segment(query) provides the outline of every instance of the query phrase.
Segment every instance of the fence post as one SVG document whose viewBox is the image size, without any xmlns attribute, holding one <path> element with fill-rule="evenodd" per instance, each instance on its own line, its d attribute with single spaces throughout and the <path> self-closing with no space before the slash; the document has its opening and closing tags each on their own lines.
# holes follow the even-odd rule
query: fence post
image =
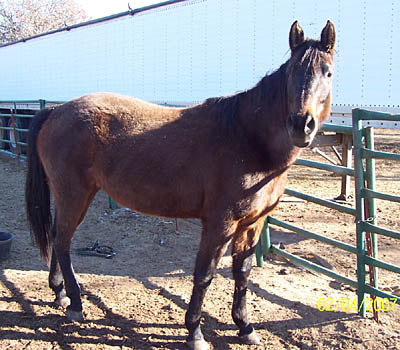
<svg viewBox="0 0 400 350">
<path fill-rule="evenodd" d="M 363 226 L 363 221 L 365 220 L 364 209 L 364 202 L 362 190 L 364 187 L 364 173 L 362 157 L 362 150 L 363 146 L 362 142 L 363 132 L 359 109 L 353 109 L 352 113 L 353 129 L 354 159 L 355 185 L 356 198 L 355 202 L 356 206 L 356 215 L 355 219 L 356 223 L 356 237 L 357 259 L 357 280 L 358 288 L 357 286 L 358 308 L 359 314 L 364 318 L 366 314 L 366 306 L 364 301 L 365 293 L 365 282 L 366 278 L 365 259 L 365 232 Z"/>
<path fill-rule="evenodd" d="M 261 236 L 256 246 L 256 258 L 257 266 L 259 267 L 263 267 L 263 244 Z"/>
<path fill-rule="evenodd" d="M 17 129 L 19 126 L 18 118 L 14 116 L 17 114 L 17 109 L 15 101 L 14 103 L 14 107 L 15 108 L 11 109 L 11 126 L 13 130 L 12 131 L 14 137 L 15 143 L 15 150 L 17 158 L 18 161 L 21 153 L 20 151 L 18 141 L 19 143 L 19 133 L 17 130 Z"/>
<path fill-rule="evenodd" d="M 341 165 L 345 167 L 350 168 L 352 167 L 352 148 L 353 144 L 352 141 L 352 137 L 351 135 L 343 134 L 342 149 L 342 163 Z M 346 201 L 349 199 L 350 191 L 350 176 L 346 175 L 342 175 L 341 186 L 341 193 L 339 197 L 337 199 Z"/>
<path fill-rule="evenodd" d="M 44 109 L 46 106 L 46 100 L 43 99 L 39 99 L 40 110 Z"/>
<path fill-rule="evenodd" d="M 367 188 L 374 191 L 375 189 L 375 180 L 376 176 L 375 171 L 375 158 L 368 158 L 366 161 L 366 180 Z M 376 202 L 374 197 L 370 197 L 367 199 L 368 207 L 368 214 L 371 225 L 377 225 L 376 208 Z M 373 128 L 367 126 L 366 130 L 365 139 L 366 148 L 369 149 L 374 150 L 374 135 Z M 373 232 L 371 232 L 371 238 L 373 258 L 378 258 L 378 254 L 377 235 Z M 374 276 L 374 287 L 378 289 L 378 269 L 374 267 L 370 266 L 370 268 L 373 268 Z"/>
<path fill-rule="evenodd" d="M 269 226 L 269 216 L 267 216 L 263 226 L 261 239 L 262 239 L 263 250 L 263 254 L 269 254 L 271 251 L 270 231 Z"/>
<path fill-rule="evenodd" d="M 269 217 L 268 215 L 265 219 L 261 234 L 259 240 L 259 241 L 256 247 L 256 254 L 257 266 L 262 268 L 263 264 L 263 255 L 265 254 L 269 254 L 271 251 L 270 233 L 269 226 Z"/>
<path fill-rule="evenodd" d="M 108 195 L 109 208 L 115 210 L 113 209 L 117 209 L 118 208 L 118 204 L 109 196 Z"/>
</svg>

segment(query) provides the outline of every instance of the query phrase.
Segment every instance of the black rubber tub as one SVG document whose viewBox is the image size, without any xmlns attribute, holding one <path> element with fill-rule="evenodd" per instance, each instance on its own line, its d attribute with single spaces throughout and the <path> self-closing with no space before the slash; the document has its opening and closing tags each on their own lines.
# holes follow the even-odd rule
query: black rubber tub
<svg viewBox="0 0 400 350">
<path fill-rule="evenodd" d="M 11 244 L 14 237 L 13 236 L 11 233 L 4 232 L 0 232 L 0 261 L 4 261 L 8 258 L 10 254 Z"/>
</svg>

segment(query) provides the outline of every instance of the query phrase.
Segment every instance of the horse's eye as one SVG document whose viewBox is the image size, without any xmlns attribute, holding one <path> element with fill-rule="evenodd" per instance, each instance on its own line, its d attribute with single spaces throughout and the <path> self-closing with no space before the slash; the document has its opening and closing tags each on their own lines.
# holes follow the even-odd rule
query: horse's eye
<svg viewBox="0 0 400 350">
<path fill-rule="evenodd" d="M 325 77 L 330 78 L 332 77 L 333 73 L 332 67 L 331 66 L 327 64 L 323 64 L 321 68 L 322 73 Z"/>
</svg>

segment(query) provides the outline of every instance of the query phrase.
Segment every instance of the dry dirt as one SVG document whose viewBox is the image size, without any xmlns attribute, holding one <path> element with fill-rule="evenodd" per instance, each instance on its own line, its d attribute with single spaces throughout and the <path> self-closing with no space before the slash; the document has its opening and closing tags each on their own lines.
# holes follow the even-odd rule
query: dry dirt
<svg viewBox="0 0 400 350">
<path fill-rule="evenodd" d="M 53 307 L 53 295 L 47 284 L 48 269 L 40 259 L 38 249 L 31 244 L 25 216 L 23 192 L 25 164 L 0 153 L 0 231 L 12 232 L 15 236 L 9 260 L 0 263 L 0 349 L 186 349 L 185 340 L 184 316 L 191 292 L 194 260 L 199 240 L 200 224 L 194 221 L 179 220 L 177 231 L 175 220 L 150 217 L 121 208 L 114 210 L 109 209 L 107 195 L 99 193 L 89 210 L 86 219 L 75 235 L 73 249 L 90 246 L 97 238 L 101 245 L 113 246 L 117 254 L 113 259 L 83 256 L 72 253 L 73 264 L 82 287 L 85 322 L 79 323 L 67 321 L 62 309 Z M 262 341 L 262 345 L 253 347 L 240 344 L 236 337 L 237 332 L 230 315 L 233 286 L 230 269 L 231 261 L 228 253 L 220 263 L 217 275 L 207 293 L 203 315 L 203 333 L 214 349 L 222 350 L 231 349 L 400 349 L 400 305 L 379 313 L 379 324 L 372 319 L 372 313 L 368 312 L 366 318 L 360 318 L 354 310 L 345 311 L 347 302 L 356 298 L 355 291 L 330 279 L 305 270 L 280 259 L 267 257 L 263 268 L 258 268 L 254 262 L 248 296 L 248 307 L 251 319 Z M 354 244 L 355 240 L 355 227 L 353 217 L 309 203 L 298 202 L 285 199 L 274 212 L 274 216 L 319 233 Z M 355 279 L 356 260 L 351 254 L 280 229 L 272 230 L 272 242 L 284 245 L 286 250 L 325 266 L 331 266 L 344 275 Z M 289 187 L 326 198 L 333 198 L 340 193 L 340 178 L 325 172 L 296 166 L 291 169 Z M 390 162 L 377 162 L 378 188 L 387 193 L 400 194 L 400 166 Z M 378 201 L 379 225 L 400 230 L 400 221 L 395 204 Z M 400 242 L 385 238 L 379 238 L 379 256 L 385 261 L 399 264 Z M 377 131 L 376 142 L 381 150 L 399 152 L 400 133 L 393 131 Z M 400 292 L 400 276 L 380 271 L 379 285 L 394 293 Z M 329 299 L 339 306 L 336 311 L 318 311 L 318 301 Z M 308 151 L 303 156 L 315 159 L 315 154 Z"/>
</svg>

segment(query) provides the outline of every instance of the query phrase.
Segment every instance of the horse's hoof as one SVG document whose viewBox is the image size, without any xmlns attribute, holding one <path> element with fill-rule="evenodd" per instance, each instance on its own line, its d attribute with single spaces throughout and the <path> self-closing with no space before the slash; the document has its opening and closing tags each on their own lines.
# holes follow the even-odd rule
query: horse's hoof
<svg viewBox="0 0 400 350">
<path fill-rule="evenodd" d="M 65 296 L 66 297 L 56 298 L 55 303 L 55 304 L 64 308 L 66 308 L 70 305 L 71 301 L 70 303 L 70 298 Z"/>
<path fill-rule="evenodd" d="M 253 330 L 250 334 L 239 336 L 241 342 L 245 344 L 252 345 L 257 345 L 261 344 L 261 342 L 256 332 Z"/>
<path fill-rule="evenodd" d="M 67 308 L 66 313 L 67 318 L 72 321 L 74 321 L 81 322 L 83 319 L 83 315 L 82 311 L 75 311 Z"/>
<path fill-rule="evenodd" d="M 195 350 L 210 350 L 210 347 L 207 342 L 203 339 L 199 340 L 187 341 L 187 345 L 190 349 Z"/>
</svg>

